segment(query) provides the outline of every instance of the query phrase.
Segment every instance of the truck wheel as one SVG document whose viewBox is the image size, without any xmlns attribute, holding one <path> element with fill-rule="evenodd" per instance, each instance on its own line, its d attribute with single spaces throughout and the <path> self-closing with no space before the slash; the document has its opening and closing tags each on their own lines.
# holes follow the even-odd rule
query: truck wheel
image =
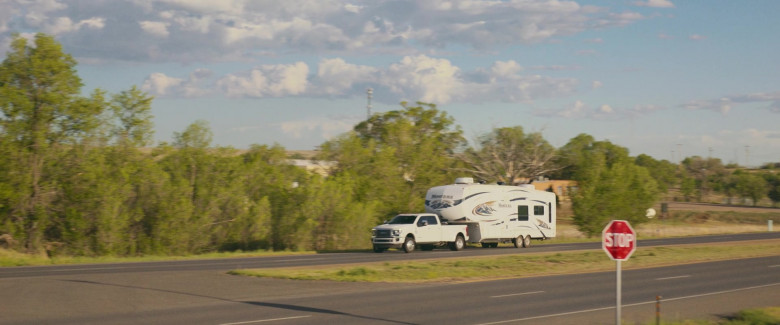
<svg viewBox="0 0 780 325">
<path fill-rule="evenodd" d="M 376 253 L 382 253 L 388 249 L 383 247 L 382 247 L 375 245 L 373 247 L 373 251 Z"/>
<path fill-rule="evenodd" d="M 512 242 L 515 248 L 519 248 L 524 247 L 523 244 L 524 239 L 522 235 L 521 235 L 516 238 L 512 240 Z"/>
<path fill-rule="evenodd" d="M 531 238 L 529 234 L 522 239 L 522 246 L 523 248 L 527 248 L 531 246 Z"/>
<path fill-rule="evenodd" d="M 414 238 L 410 236 L 411 237 L 406 237 L 406 238 L 403 244 L 403 248 L 404 252 L 409 253 L 414 251 L 416 244 Z"/>
<path fill-rule="evenodd" d="M 465 246 L 465 240 L 462 235 L 458 235 L 455 240 L 454 242 L 450 243 L 450 249 L 453 251 L 458 251 L 462 250 Z"/>
</svg>

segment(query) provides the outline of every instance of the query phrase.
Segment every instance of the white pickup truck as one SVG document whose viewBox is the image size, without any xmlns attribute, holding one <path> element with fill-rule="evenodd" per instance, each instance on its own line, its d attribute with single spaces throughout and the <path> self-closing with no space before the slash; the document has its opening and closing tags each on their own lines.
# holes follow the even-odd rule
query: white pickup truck
<svg viewBox="0 0 780 325">
<path fill-rule="evenodd" d="M 390 248 L 399 248 L 408 253 L 413 252 L 418 244 L 422 250 L 431 250 L 436 247 L 448 245 L 450 249 L 455 251 L 463 249 L 468 239 L 467 225 L 449 225 L 442 223 L 436 214 L 428 213 L 420 214 L 401 214 L 396 216 L 389 221 L 372 229 L 372 242 L 374 252 L 381 253 Z"/>
</svg>

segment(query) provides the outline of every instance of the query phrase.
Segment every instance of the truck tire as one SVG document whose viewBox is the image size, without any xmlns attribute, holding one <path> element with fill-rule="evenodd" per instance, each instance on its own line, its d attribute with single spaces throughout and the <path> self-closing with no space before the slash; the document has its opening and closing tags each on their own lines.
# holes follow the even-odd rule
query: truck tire
<svg viewBox="0 0 780 325">
<path fill-rule="evenodd" d="M 465 240 L 463 236 L 462 235 L 458 235 L 455 240 L 454 242 L 449 243 L 450 250 L 454 251 L 458 251 L 462 250 L 465 246 Z"/>
<path fill-rule="evenodd" d="M 382 247 L 375 245 L 373 247 L 373 251 L 376 253 L 382 253 L 388 249 L 383 247 Z"/>
<path fill-rule="evenodd" d="M 404 252 L 407 253 L 413 252 L 415 248 L 416 244 L 416 243 L 413 237 L 409 236 L 404 240 L 403 247 L 402 247 Z"/>
<path fill-rule="evenodd" d="M 522 240 L 522 246 L 523 248 L 527 248 L 531 246 L 531 239 L 530 235 L 526 235 Z"/>
</svg>

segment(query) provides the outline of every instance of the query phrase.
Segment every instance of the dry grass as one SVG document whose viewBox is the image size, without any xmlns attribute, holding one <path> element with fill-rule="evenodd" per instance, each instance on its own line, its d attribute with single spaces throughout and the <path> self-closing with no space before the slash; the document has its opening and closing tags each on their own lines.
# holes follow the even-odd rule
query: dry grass
<svg viewBox="0 0 780 325">
<path fill-rule="evenodd" d="M 703 204 L 672 202 L 668 204 L 669 214 L 661 219 L 655 218 L 643 224 L 633 225 L 640 238 L 644 239 L 662 237 L 673 237 L 707 235 L 741 233 L 768 231 L 768 220 L 773 220 L 778 226 L 772 228 L 780 228 L 780 209 L 776 208 Z M 556 240 L 585 239 L 588 237 L 578 231 L 571 221 L 572 214 L 569 204 L 563 203 L 559 208 Z M 655 210 L 661 211 L 660 203 Z"/>
</svg>

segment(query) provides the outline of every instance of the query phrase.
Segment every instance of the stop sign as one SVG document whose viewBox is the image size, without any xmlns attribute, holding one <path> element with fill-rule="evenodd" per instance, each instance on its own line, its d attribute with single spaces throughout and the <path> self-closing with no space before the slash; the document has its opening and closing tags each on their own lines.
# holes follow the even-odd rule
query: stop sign
<svg viewBox="0 0 780 325">
<path fill-rule="evenodd" d="M 620 261 L 624 261 L 628 259 L 636 249 L 636 234 L 628 222 L 623 220 L 613 220 L 605 227 L 602 233 L 602 247 L 609 257 L 613 260 Z"/>
</svg>

